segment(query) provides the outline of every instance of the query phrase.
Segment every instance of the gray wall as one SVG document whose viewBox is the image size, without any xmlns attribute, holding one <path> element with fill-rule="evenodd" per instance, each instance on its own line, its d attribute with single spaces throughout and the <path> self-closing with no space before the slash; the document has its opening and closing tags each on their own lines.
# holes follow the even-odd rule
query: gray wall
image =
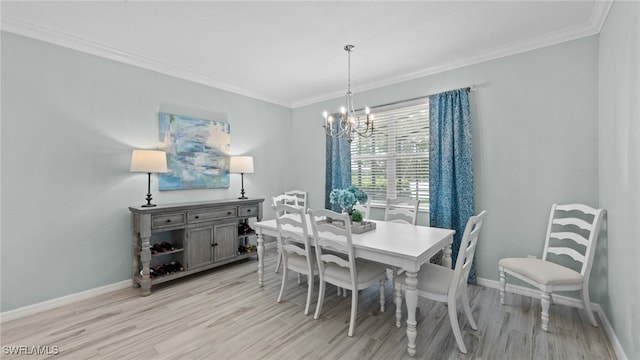
<svg viewBox="0 0 640 360">
<path fill-rule="evenodd" d="M 158 112 L 162 110 L 203 117 L 225 113 L 231 125 L 231 149 L 233 154 L 250 154 L 254 156 L 255 172 L 244 177 L 248 197 L 263 197 L 282 192 L 288 179 L 287 174 L 278 170 L 289 153 L 291 109 L 271 104 L 8 33 L 2 31 L 2 113 L 1 157 L 2 162 L 1 295 L 1 312 L 125 280 L 130 277 L 132 262 L 129 206 L 144 204 L 148 175 L 128 172 L 131 150 L 135 148 L 156 148 L 158 143 Z M 155 204 L 238 197 L 240 192 L 240 176 L 232 173 L 230 189 L 197 190 L 158 192 L 156 176 L 152 175 L 152 192 Z"/>
<path fill-rule="evenodd" d="M 607 252 L 603 267 L 608 272 L 604 296 L 597 299 L 604 309 L 629 359 L 640 359 L 640 291 L 640 210 L 640 3 L 615 1 L 600 35 L 599 68 L 599 165 L 600 205 L 607 210 Z"/>
</svg>

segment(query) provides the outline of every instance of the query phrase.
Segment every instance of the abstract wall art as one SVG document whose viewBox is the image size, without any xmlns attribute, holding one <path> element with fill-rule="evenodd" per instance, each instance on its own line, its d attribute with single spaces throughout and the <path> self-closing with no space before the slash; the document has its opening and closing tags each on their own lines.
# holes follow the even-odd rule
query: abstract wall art
<svg viewBox="0 0 640 360">
<path fill-rule="evenodd" d="M 160 112 L 159 117 L 159 149 L 167 152 L 167 163 L 169 172 L 159 174 L 159 190 L 173 190 L 219 188 L 229 188 L 229 180 L 230 126 L 228 122 L 202 119 Z"/>
</svg>

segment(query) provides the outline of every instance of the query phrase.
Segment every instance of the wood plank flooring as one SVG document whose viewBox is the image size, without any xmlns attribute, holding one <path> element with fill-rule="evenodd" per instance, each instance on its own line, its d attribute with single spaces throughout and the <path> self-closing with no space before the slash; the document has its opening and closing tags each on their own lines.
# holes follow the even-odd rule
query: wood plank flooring
<svg viewBox="0 0 640 360">
<path fill-rule="evenodd" d="M 386 312 L 380 313 L 377 285 L 361 292 L 355 333 L 352 338 L 347 337 L 350 306 L 350 298 L 337 297 L 335 287 L 328 286 L 322 317 L 317 320 L 303 314 L 307 284 L 298 285 L 295 275 L 291 274 L 284 302 L 276 303 L 282 273 L 273 273 L 276 259 L 275 250 L 269 250 L 265 257 L 265 284 L 262 289 L 257 286 L 257 261 L 251 259 L 153 287 L 151 296 L 141 298 L 139 289 L 129 288 L 5 323 L 1 330 L 2 359 L 299 359 L 409 359 L 406 350 L 406 325 L 399 329 L 395 327 L 395 309 L 390 281 L 386 286 Z M 464 339 L 469 351 L 466 355 L 459 352 L 452 333 L 445 305 L 419 298 L 417 359 L 615 359 L 614 351 L 602 328 L 595 328 L 590 325 L 583 310 L 555 304 L 551 309 L 550 330 L 547 334 L 540 329 L 540 305 L 538 300 L 511 294 L 507 297 L 508 305 L 500 305 L 498 290 L 475 286 L 469 286 L 471 307 L 479 329 L 473 332 L 459 306 L 459 315 Z M 24 346 L 20 354 L 10 354 L 14 346 Z M 39 346 L 44 354 L 36 356 L 34 348 Z M 406 320 L 406 309 L 403 310 L 403 324 Z"/>
</svg>

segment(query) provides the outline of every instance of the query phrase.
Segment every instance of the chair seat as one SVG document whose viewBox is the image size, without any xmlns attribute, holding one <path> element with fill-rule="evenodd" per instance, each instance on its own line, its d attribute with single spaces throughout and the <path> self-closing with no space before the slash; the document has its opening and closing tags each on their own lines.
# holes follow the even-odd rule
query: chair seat
<svg viewBox="0 0 640 360">
<path fill-rule="evenodd" d="M 521 275 L 539 284 L 547 286 L 583 284 L 584 280 L 583 276 L 579 273 L 571 269 L 565 267 L 545 260 L 533 258 L 504 258 L 499 261 L 499 266 L 504 268 L 507 272 Z"/>
<path fill-rule="evenodd" d="M 381 274 L 386 273 L 386 266 L 370 261 L 360 259 L 356 259 L 357 277 L 358 284 L 369 284 L 376 281 L 380 278 Z M 343 283 L 342 287 L 351 287 L 350 269 L 348 268 L 342 267 L 334 263 L 326 263 L 324 273 L 329 283 L 332 279 Z"/>
<path fill-rule="evenodd" d="M 443 266 L 427 263 L 422 266 L 418 275 L 418 283 L 417 287 L 421 290 L 436 294 L 441 294 L 445 295 L 448 293 L 451 282 L 453 278 L 454 272 L 453 270 Z"/>
<path fill-rule="evenodd" d="M 305 275 L 309 275 L 308 266 L 306 257 L 295 253 L 290 253 L 287 257 L 287 267 L 294 271 Z M 312 265 L 313 275 L 316 275 L 318 270 L 316 262 L 314 257 L 310 258 Z"/>
</svg>

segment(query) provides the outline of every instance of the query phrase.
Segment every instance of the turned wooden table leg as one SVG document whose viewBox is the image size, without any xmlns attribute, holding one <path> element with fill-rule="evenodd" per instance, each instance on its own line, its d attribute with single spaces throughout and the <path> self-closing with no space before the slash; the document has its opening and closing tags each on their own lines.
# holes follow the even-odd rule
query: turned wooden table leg
<svg viewBox="0 0 640 360">
<path fill-rule="evenodd" d="M 447 267 L 448 268 L 452 268 L 452 248 L 451 243 L 444 248 L 443 255 L 443 266 Z"/>
<path fill-rule="evenodd" d="M 405 299 L 408 313 L 407 324 L 407 330 L 408 346 L 407 350 L 410 357 L 415 357 L 416 353 L 417 324 L 416 317 L 416 313 L 418 298 L 416 287 L 417 285 L 417 272 L 406 272 L 405 285 L 406 283 L 405 292 Z"/>
<path fill-rule="evenodd" d="M 258 264 L 258 284 L 261 288 L 263 286 L 264 264 L 264 253 L 265 249 L 264 242 L 264 238 L 261 230 L 259 229 L 258 228 L 257 238 L 257 242 Z"/>
</svg>

